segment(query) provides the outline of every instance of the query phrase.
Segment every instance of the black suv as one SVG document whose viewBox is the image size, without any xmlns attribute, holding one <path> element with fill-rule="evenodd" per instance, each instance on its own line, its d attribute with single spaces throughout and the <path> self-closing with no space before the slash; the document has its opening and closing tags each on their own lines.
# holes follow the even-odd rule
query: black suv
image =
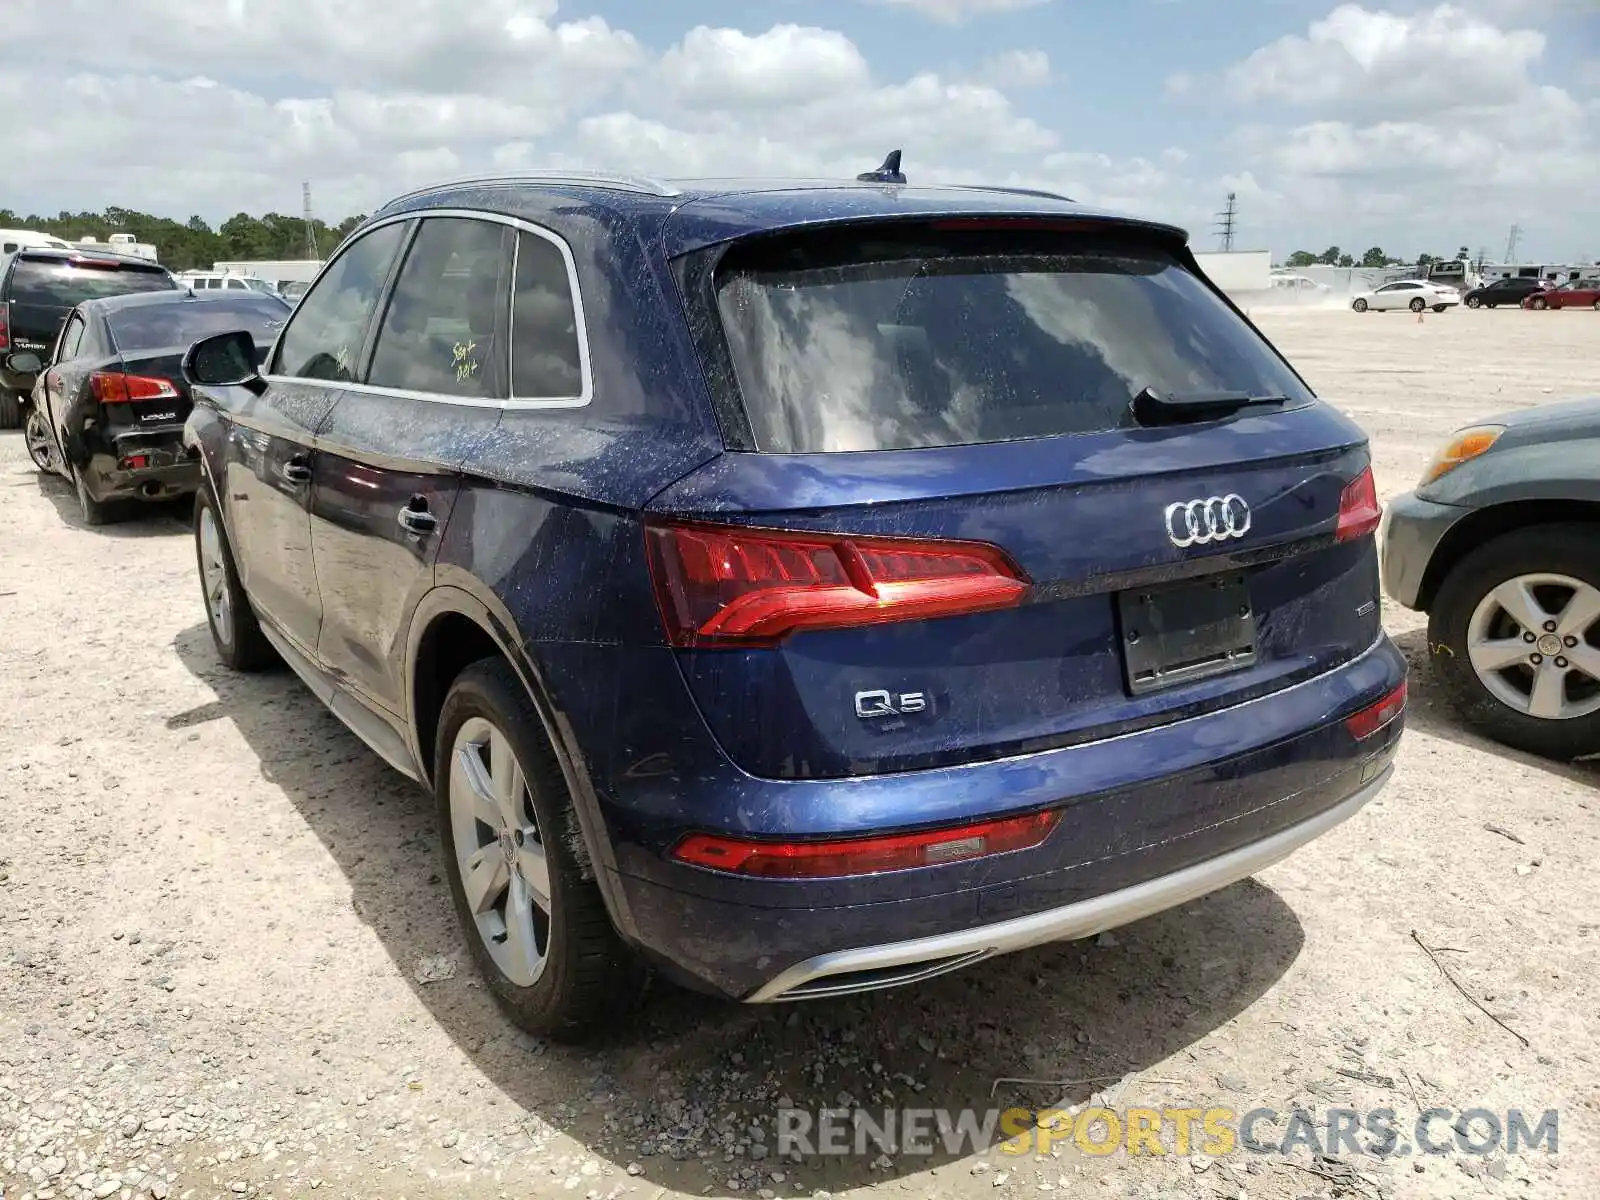
<svg viewBox="0 0 1600 1200">
<path fill-rule="evenodd" d="M 36 372 L 14 370 L 7 360 L 13 352 L 31 351 L 41 360 L 48 360 L 69 313 L 85 300 L 138 292 L 178 290 L 181 286 L 166 269 L 149 261 L 96 250 L 25 248 L 12 255 L 0 271 L 0 429 L 20 427 L 21 407 L 36 383 Z"/>
</svg>

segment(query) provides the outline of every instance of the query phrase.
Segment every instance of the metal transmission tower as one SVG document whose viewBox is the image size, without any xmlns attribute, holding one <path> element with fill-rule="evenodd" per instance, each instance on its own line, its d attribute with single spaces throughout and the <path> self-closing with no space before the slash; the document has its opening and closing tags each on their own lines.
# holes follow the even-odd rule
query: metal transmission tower
<svg viewBox="0 0 1600 1200">
<path fill-rule="evenodd" d="M 1221 243 L 1221 250 L 1226 253 L 1233 250 L 1237 212 L 1236 201 L 1236 193 L 1231 192 L 1227 194 L 1226 208 L 1217 215 L 1219 219 L 1216 227 Z"/>
<path fill-rule="evenodd" d="M 1515 255 L 1523 231 L 1520 225 L 1514 224 L 1510 228 L 1504 261 L 1509 264 L 1516 261 Z"/>
<path fill-rule="evenodd" d="M 305 236 L 305 255 L 308 260 L 316 260 L 320 259 L 315 233 L 310 182 L 306 181 L 302 184 L 303 200 L 303 217 Z"/>
</svg>

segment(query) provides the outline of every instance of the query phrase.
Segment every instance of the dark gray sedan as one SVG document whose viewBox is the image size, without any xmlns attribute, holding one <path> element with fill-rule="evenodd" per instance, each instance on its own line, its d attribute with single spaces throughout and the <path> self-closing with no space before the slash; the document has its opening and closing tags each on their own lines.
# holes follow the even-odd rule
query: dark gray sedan
<svg viewBox="0 0 1600 1200">
<path fill-rule="evenodd" d="M 1453 704 L 1469 723 L 1497 741 L 1544 756 L 1567 759 L 1600 751 L 1600 398 L 1523 409 L 1456 432 L 1436 456 L 1417 489 L 1391 501 L 1381 529 L 1384 590 L 1396 602 L 1429 615 L 1429 655 Z"/>
</svg>

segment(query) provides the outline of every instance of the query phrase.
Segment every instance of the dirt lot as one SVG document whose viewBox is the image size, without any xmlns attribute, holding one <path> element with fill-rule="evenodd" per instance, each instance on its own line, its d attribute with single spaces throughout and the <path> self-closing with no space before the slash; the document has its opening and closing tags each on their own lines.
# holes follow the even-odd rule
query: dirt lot
<svg viewBox="0 0 1600 1200">
<path fill-rule="evenodd" d="M 1600 1066 L 1600 772 L 1527 760 L 1477 741 L 1453 723 L 1428 675 L 1417 617 L 1390 611 L 1387 622 L 1416 665 L 1410 724 L 1394 785 L 1359 817 L 1260 878 L 1100 940 L 1025 953 L 923 987 L 846 1001 L 756 1011 L 661 990 L 636 1026 L 584 1051 L 543 1045 L 512 1032 L 473 977 L 447 900 L 427 798 L 376 760 L 288 674 L 236 678 L 218 665 L 208 641 L 183 513 L 97 530 L 81 528 L 69 489 L 32 472 L 16 435 L 0 435 L 0 1185 L 4 1198 L 286 1196 L 638 1197 L 903 1193 L 916 1196 L 1295 1197 L 1593 1196 L 1600 1169 L 1596 1105 Z M 1099 1090 L 1115 1105 L 1396 1109 L 1404 1130 L 1421 1108 L 1559 1110 L 1559 1155 L 1375 1159 L 1125 1157 L 984 1155 L 779 1161 L 773 1126 L 777 1104 L 948 1107 L 1085 1103 Z M 1256 314 L 1318 388 L 1371 431 L 1381 489 L 1409 488 L 1436 442 L 1453 427 L 1493 411 L 1599 389 L 1600 315 L 1457 312 L 1435 315 Z M 1478 1012 L 1411 938 L 1414 930 L 1467 990 L 1528 1043 Z M 418 963 L 443 954 L 456 964 L 453 978 L 419 984 Z"/>
</svg>

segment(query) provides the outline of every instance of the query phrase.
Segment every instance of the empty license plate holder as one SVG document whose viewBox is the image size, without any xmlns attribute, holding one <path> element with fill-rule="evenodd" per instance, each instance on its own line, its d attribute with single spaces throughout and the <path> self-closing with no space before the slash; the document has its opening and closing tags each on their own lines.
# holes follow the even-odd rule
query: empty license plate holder
<svg viewBox="0 0 1600 1200">
<path fill-rule="evenodd" d="M 1257 658 L 1255 616 L 1243 574 L 1228 574 L 1117 593 L 1117 601 L 1126 683 L 1135 696 L 1238 670 L 1254 664 Z"/>
</svg>

